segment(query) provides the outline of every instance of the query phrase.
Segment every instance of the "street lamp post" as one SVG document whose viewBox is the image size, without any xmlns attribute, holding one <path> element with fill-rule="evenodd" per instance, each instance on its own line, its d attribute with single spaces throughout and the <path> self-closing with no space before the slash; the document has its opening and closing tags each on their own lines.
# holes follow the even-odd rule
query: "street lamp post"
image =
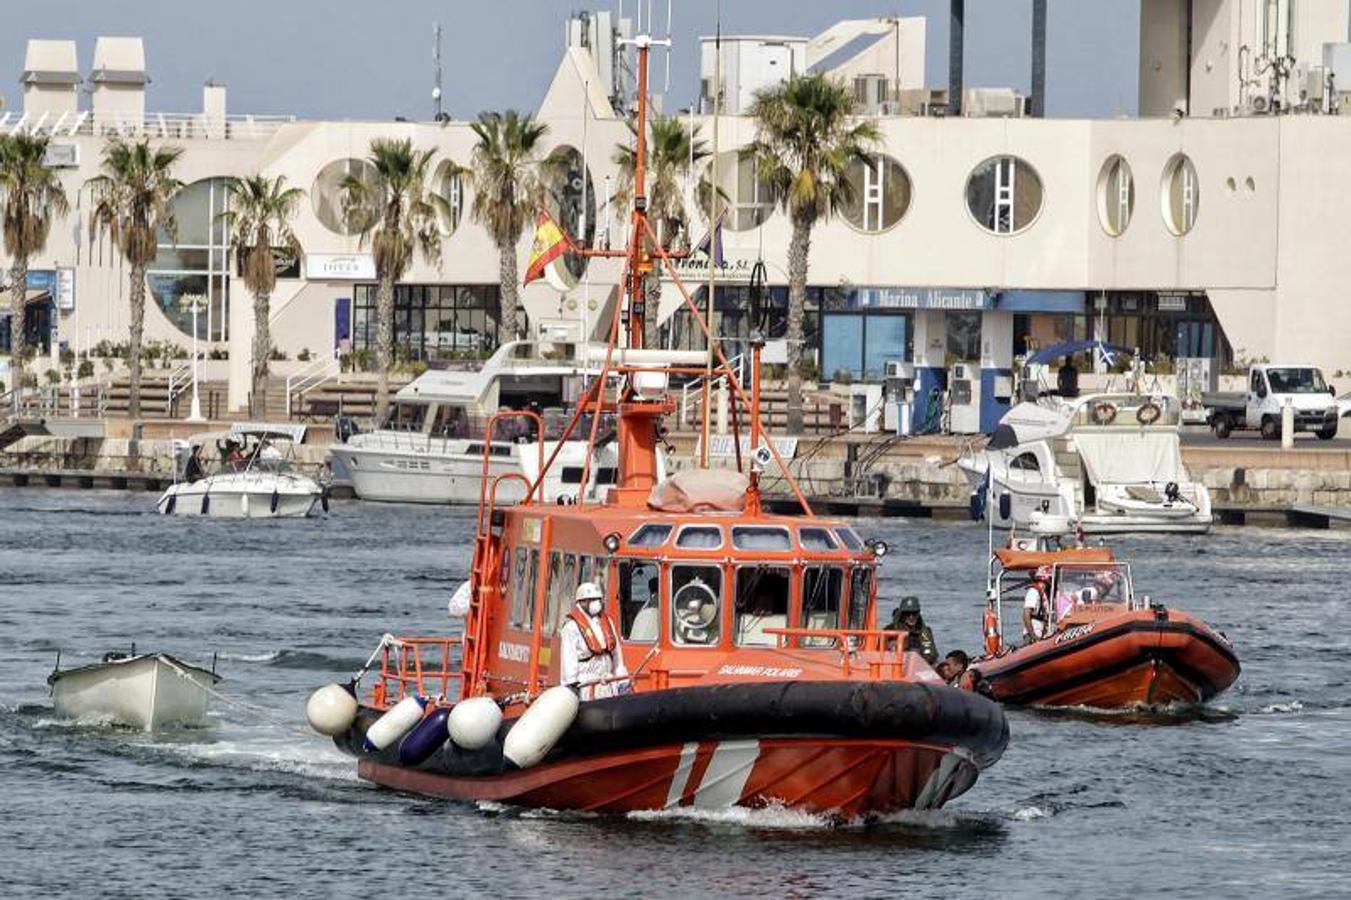
<svg viewBox="0 0 1351 900">
<path fill-rule="evenodd" d="M 202 422 L 206 421 L 201 411 L 199 392 L 199 362 L 198 339 L 198 315 L 202 298 L 196 295 L 188 297 L 192 318 L 192 395 L 190 411 L 186 421 L 191 422 Z"/>
</svg>

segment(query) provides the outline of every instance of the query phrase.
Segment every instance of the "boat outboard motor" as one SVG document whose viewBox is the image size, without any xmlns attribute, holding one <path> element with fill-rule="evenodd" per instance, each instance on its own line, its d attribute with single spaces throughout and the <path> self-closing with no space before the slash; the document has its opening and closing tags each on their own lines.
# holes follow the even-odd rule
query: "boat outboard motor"
<svg viewBox="0 0 1351 900">
<path fill-rule="evenodd" d="M 1164 495 L 1167 500 L 1175 503 L 1181 501 L 1181 495 L 1179 485 L 1175 482 L 1168 482 L 1165 486 Z"/>
</svg>

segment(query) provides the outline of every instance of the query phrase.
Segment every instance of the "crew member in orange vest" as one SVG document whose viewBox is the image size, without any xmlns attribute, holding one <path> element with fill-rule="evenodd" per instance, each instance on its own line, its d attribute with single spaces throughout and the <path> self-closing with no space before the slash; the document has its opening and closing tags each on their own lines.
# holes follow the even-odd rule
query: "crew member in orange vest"
<svg viewBox="0 0 1351 900">
<path fill-rule="evenodd" d="M 628 675 L 619 645 L 618 631 L 612 619 L 604 613 L 603 591 L 594 582 L 583 582 L 578 586 L 575 596 L 576 604 L 560 628 L 561 654 L 561 683 L 574 689 L 582 700 L 600 699 L 628 692 L 629 682 L 622 680 L 611 680 Z"/>
</svg>

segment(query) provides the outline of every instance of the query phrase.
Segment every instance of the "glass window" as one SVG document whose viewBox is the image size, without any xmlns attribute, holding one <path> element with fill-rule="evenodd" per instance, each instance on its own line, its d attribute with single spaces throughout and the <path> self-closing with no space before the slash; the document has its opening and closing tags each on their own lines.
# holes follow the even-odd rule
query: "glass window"
<svg viewBox="0 0 1351 900">
<path fill-rule="evenodd" d="M 723 541 L 721 530 L 715 526 L 686 526 L 680 530 L 677 540 L 677 547 L 687 549 L 716 549 L 722 546 Z"/>
<path fill-rule="evenodd" d="M 860 550 L 863 546 L 863 541 L 852 528 L 844 527 L 835 529 L 835 533 L 840 539 L 844 546 L 851 550 Z"/>
<path fill-rule="evenodd" d="M 907 358 L 907 317 L 899 315 L 869 315 L 866 322 L 863 363 L 863 378 L 870 380 L 880 380 L 885 376 L 885 362 L 895 360 L 902 361 Z"/>
<path fill-rule="evenodd" d="M 147 268 L 147 286 L 150 294 L 171 323 L 184 335 L 191 336 L 194 321 L 193 310 L 196 306 L 197 337 L 201 340 L 219 341 L 228 340 L 229 239 L 227 228 L 221 216 L 229 208 L 229 183 L 228 179 L 214 178 L 192 183 L 179 190 L 170 203 L 178 227 L 176 243 L 161 229 L 157 235 L 157 255 Z"/>
<path fill-rule="evenodd" d="M 717 158 L 716 173 L 718 187 L 725 199 L 724 207 L 729 211 L 724 223 L 727 229 L 733 231 L 744 231 L 760 226 L 773 211 L 774 203 L 770 187 L 763 179 L 758 177 L 757 165 L 753 157 L 742 155 L 740 151 L 733 150 L 720 153 Z M 707 185 L 707 173 L 702 180 Z"/>
<path fill-rule="evenodd" d="M 857 229 L 872 233 L 885 231 L 897 224 L 908 210 L 911 198 L 911 182 L 903 167 L 891 157 L 880 155 L 867 162 L 856 160 L 849 165 L 848 180 L 853 193 L 851 199 L 842 209 L 845 219 Z"/>
<path fill-rule="evenodd" d="M 454 233 L 460 223 L 463 207 L 466 178 L 457 164 L 445 159 L 438 167 L 433 179 L 433 189 L 445 202 L 444 207 L 438 206 L 436 210 L 439 228 L 443 236 L 449 236 Z"/>
<path fill-rule="evenodd" d="M 852 572 L 850 602 L 848 616 L 848 627 L 856 631 L 864 628 L 866 624 L 868 607 L 870 599 L 873 571 L 867 567 L 855 567 Z"/>
<path fill-rule="evenodd" d="M 823 379 L 836 380 L 840 373 L 846 373 L 851 377 L 861 376 L 861 360 L 860 351 L 863 345 L 863 317 L 855 314 L 822 314 L 822 355 L 821 374 Z"/>
<path fill-rule="evenodd" d="M 529 631 L 533 630 L 534 619 L 536 607 L 537 583 L 539 572 L 539 549 L 530 549 L 529 554 L 528 573 L 525 596 L 522 606 L 522 616 L 519 626 L 522 630 Z"/>
<path fill-rule="evenodd" d="M 1165 221 L 1172 233 L 1179 236 L 1187 234 L 1194 226 L 1199 206 L 1199 184 L 1196 170 L 1190 159 L 1181 153 L 1172 158 L 1165 168 L 1163 189 L 1163 210 Z"/>
<path fill-rule="evenodd" d="M 486 358 L 497 346 L 500 314 L 500 288 L 495 285 L 458 286 L 440 285 L 401 285 L 395 287 L 394 336 L 396 355 L 412 360 L 458 360 Z M 359 284 L 354 287 L 353 346 L 358 349 L 374 348 L 377 328 L 377 285 Z"/>
<path fill-rule="evenodd" d="M 659 579 L 659 564 L 654 561 L 622 561 L 619 565 L 619 598 L 621 634 L 625 640 L 640 642 L 654 642 L 659 638 L 660 620 Z"/>
<path fill-rule="evenodd" d="M 737 569 L 734 629 L 735 643 L 740 646 L 775 646 L 778 642 L 778 636 L 765 633 L 766 628 L 788 628 L 789 590 L 791 574 L 787 567 L 747 566 Z"/>
<path fill-rule="evenodd" d="M 838 549 L 838 543 L 828 530 L 820 528 L 801 528 L 799 534 L 800 540 L 804 550 L 815 551 L 832 551 Z"/>
<path fill-rule="evenodd" d="M 840 625 L 840 615 L 843 590 L 844 574 L 842 568 L 813 566 L 805 569 L 803 574 L 802 619 L 803 627 L 811 629 L 838 629 Z M 802 646 L 829 646 L 836 642 L 831 638 L 803 638 Z"/>
<path fill-rule="evenodd" d="M 1120 236 L 1129 225 L 1133 210 L 1135 195 L 1133 179 L 1130 167 L 1123 157 L 1115 155 L 1106 160 L 1099 178 L 1099 211 L 1102 227 L 1111 236 Z"/>
<path fill-rule="evenodd" d="M 1028 452 L 1024 452 L 1015 457 L 1009 464 L 1009 469 L 1031 472 L 1040 472 L 1040 467 L 1038 461 L 1034 453 Z"/>
<path fill-rule="evenodd" d="M 787 529 L 774 527 L 734 526 L 732 530 L 733 544 L 737 549 L 759 551 L 788 551 L 792 549 L 791 537 Z"/>
<path fill-rule="evenodd" d="M 1039 212 L 1044 198 L 1040 178 L 1028 163 L 1013 156 L 1001 156 L 984 161 L 972 173 L 967 182 L 966 197 L 969 211 L 981 227 L 995 234 L 1012 234 L 1029 227 Z"/>
<path fill-rule="evenodd" d="M 716 645 L 720 639 L 720 608 L 722 585 L 722 571 L 717 565 L 676 565 L 671 567 L 672 636 L 676 645 L 693 646 Z"/>
<path fill-rule="evenodd" d="M 528 556 L 525 547 L 519 547 L 516 552 L 515 576 L 513 586 L 511 613 L 508 622 L 514 627 L 520 627 L 521 623 L 525 620 L 524 607 L 527 601 L 528 587 Z"/>
<path fill-rule="evenodd" d="M 359 233 L 367 223 L 360 218 L 346 214 L 342 184 L 347 175 L 356 175 L 364 184 L 373 185 L 378 177 L 374 166 L 366 160 L 347 158 L 330 162 L 320 170 L 310 190 L 310 196 L 313 212 L 326 229 L 337 234 L 348 235 Z"/>
<path fill-rule="evenodd" d="M 950 312 L 945 313 L 947 345 L 947 353 L 953 361 L 979 362 L 981 358 L 981 312 Z"/>
<path fill-rule="evenodd" d="M 628 542 L 631 547 L 640 547 L 647 548 L 659 546 L 665 542 L 672 530 L 672 526 L 663 524 L 646 524 L 637 529 L 630 537 Z"/>
</svg>

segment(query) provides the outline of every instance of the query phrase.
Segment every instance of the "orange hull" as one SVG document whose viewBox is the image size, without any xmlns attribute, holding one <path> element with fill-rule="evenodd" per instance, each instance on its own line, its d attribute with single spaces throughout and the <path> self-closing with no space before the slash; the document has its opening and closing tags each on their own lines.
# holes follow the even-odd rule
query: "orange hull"
<svg viewBox="0 0 1351 900">
<path fill-rule="evenodd" d="M 979 769 L 963 753 L 947 748 L 897 740 L 784 738 L 780 739 L 708 741 L 673 744 L 562 761 L 488 777 L 458 777 L 363 759 L 357 769 L 361 778 L 398 790 L 462 801 L 495 801 L 534 807 L 615 813 L 684 808 L 714 809 L 773 806 L 850 818 L 905 809 L 936 808 L 967 790 L 975 782 Z"/>
<path fill-rule="evenodd" d="M 1240 665 L 1227 640 L 1200 621 L 1178 612 L 1159 609 L 1134 611 L 1067 625 L 1057 635 L 976 664 L 997 699 L 1004 703 L 1118 709 L 1132 706 L 1203 703 L 1229 687 L 1239 675 Z"/>
</svg>

